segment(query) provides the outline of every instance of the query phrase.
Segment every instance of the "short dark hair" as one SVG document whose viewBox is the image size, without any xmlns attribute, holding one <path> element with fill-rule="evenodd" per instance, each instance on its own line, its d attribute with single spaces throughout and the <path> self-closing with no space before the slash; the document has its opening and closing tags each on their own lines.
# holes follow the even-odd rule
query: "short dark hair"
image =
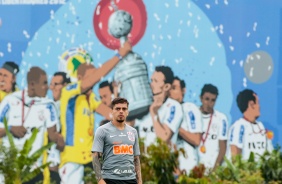
<svg viewBox="0 0 282 184">
<path fill-rule="evenodd" d="M 170 67 L 166 66 L 156 66 L 155 70 L 156 72 L 160 72 L 163 73 L 164 77 L 165 77 L 165 81 L 163 82 L 167 83 L 172 84 L 174 79 L 174 74 Z"/>
<path fill-rule="evenodd" d="M 107 81 L 104 81 L 99 84 L 99 89 L 104 88 L 102 87 L 107 87 L 107 85 L 110 89 L 111 93 L 115 92 L 113 91 L 113 87 L 112 84 Z"/>
<path fill-rule="evenodd" d="M 206 92 L 216 95 L 217 97 L 219 93 L 218 92 L 218 88 L 215 86 L 211 84 L 205 84 L 202 89 L 201 92 L 201 98 Z"/>
<path fill-rule="evenodd" d="M 55 72 L 53 76 L 55 77 L 56 76 L 61 76 L 63 79 L 63 85 L 65 83 L 69 84 L 71 81 L 69 77 L 68 78 L 67 73 L 63 72 Z"/>
<path fill-rule="evenodd" d="M 254 101 L 252 102 L 256 103 L 256 99 L 254 95 L 255 94 L 256 94 L 253 90 L 249 89 L 246 89 L 238 93 L 237 98 L 236 100 L 237 104 L 238 107 L 241 112 L 242 113 L 243 113 L 247 110 L 249 101 Z"/>
<path fill-rule="evenodd" d="M 127 100 L 127 99 L 119 97 L 115 98 L 113 101 L 112 99 L 111 106 L 112 110 L 113 108 L 116 104 L 125 103 L 126 103 L 128 107 L 129 103 Z"/>
<path fill-rule="evenodd" d="M 180 79 L 177 75 L 176 77 L 175 75 L 174 80 L 178 80 L 180 83 L 181 90 L 182 89 L 186 87 L 185 81 Z"/>
<path fill-rule="evenodd" d="M 40 67 L 34 66 L 33 68 L 32 66 L 27 74 L 27 82 L 28 84 L 33 81 L 34 82 L 39 82 L 39 80 L 42 75 L 46 75 L 46 72 L 42 69 Z"/>
<path fill-rule="evenodd" d="M 20 70 L 19 71 L 19 67 L 15 62 L 11 61 L 7 61 L 2 65 L 2 69 L 3 68 L 7 70 L 15 76 L 16 74 L 17 76 L 17 74 Z"/>
</svg>

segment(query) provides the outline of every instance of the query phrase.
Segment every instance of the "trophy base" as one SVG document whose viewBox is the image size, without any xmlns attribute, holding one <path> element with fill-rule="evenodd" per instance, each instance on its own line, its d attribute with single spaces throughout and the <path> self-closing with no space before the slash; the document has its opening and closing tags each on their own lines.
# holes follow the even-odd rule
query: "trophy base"
<svg viewBox="0 0 282 184">
<path fill-rule="evenodd" d="M 128 116 L 126 120 L 129 121 L 131 121 L 137 119 L 141 119 L 144 115 L 148 114 L 149 110 L 149 106 L 150 108 L 149 104 L 148 106 L 143 107 L 130 111 Z"/>
</svg>

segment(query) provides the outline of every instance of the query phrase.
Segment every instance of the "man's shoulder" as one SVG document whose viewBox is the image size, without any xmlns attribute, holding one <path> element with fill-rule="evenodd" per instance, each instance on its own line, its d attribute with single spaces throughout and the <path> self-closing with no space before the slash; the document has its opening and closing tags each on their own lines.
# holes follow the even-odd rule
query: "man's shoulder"
<svg viewBox="0 0 282 184">
<path fill-rule="evenodd" d="M 167 100 L 165 102 L 162 106 L 162 107 L 169 108 L 174 107 L 178 109 L 182 109 L 182 108 L 181 104 L 177 101 L 171 98 L 167 98 Z"/>
<path fill-rule="evenodd" d="M 188 111 L 196 111 L 200 112 L 200 110 L 197 105 L 191 102 L 185 102 L 182 104 L 183 110 Z"/>
<path fill-rule="evenodd" d="M 231 128 L 237 127 L 241 127 L 241 126 L 245 127 L 245 122 L 243 118 L 241 118 L 237 120 L 231 125 Z"/>
<path fill-rule="evenodd" d="M 227 117 L 224 113 L 217 110 L 213 110 L 215 111 L 215 115 L 219 118 L 223 120 L 227 120 Z"/>
</svg>

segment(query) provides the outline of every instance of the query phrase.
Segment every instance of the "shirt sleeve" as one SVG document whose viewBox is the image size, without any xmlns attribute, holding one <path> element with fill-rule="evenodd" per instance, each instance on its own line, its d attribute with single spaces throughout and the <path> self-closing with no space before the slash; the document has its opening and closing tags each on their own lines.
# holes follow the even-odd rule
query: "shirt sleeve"
<svg viewBox="0 0 282 184">
<path fill-rule="evenodd" d="M 220 122 L 219 123 L 219 133 L 218 131 L 219 140 L 226 140 L 228 139 L 227 134 L 228 127 L 228 123 L 227 119 L 225 115 L 224 114 Z"/>
<path fill-rule="evenodd" d="M 58 124 L 59 122 L 59 120 L 56 108 L 54 104 L 52 103 L 48 103 L 46 106 L 46 127 L 49 128 L 53 127 L 53 126 Z"/>
<path fill-rule="evenodd" d="M 92 149 L 92 150 L 90 151 L 95 152 L 103 153 L 104 145 L 104 134 L 103 129 L 99 127 L 96 131 L 94 138 Z"/>
<path fill-rule="evenodd" d="M 243 144 L 244 140 L 245 129 L 244 125 L 240 124 L 236 124 L 236 123 L 231 127 L 231 131 L 229 139 L 230 143 L 230 145 L 232 145 L 236 146 L 241 149 L 243 148 Z"/>
<path fill-rule="evenodd" d="M 9 119 L 10 105 L 8 100 L 8 96 L 7 98 L 3 98 L 5 99 L 0 103 L 0 128 L 4 128 L 5 127 L 4 125 L 4 121 L 8 120 Z"/>
<path fill-rule="evenodd" d="M 201 113 L 199 109 L 194 107 L 192 108 L 188 108 L 185 106 L 184 105 L 183 114 L 183 121 L 181 125 L 181 128 L 185 129 L 185 130 L 190 132 L 193 133 L 202 133 L 202 118 Z"/>
<path fill-rule="evenodd" d="M 177 105 L 172 105 L 169 107 L 169 111 L 166 114 L 166 116 L 163 123 L 167 124 L 168 126 L 171 130 L 171 131 L 175 133 L 179 128 L 183 118 L 183 114 L 182 107 Z"/>
<path fill-rule="evenodd" d="M 135 142 L 133 147 L 134 151 L 134 156 L 139 156 L 140 154 L 139 141 L 137 132 L 135 129 L 134 133 L 135 137 Z"/>
</svg>

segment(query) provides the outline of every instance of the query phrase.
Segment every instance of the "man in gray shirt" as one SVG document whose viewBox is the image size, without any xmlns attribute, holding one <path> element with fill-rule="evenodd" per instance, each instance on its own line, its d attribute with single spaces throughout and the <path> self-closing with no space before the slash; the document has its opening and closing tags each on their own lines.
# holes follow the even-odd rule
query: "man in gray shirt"
<svg viewBox="0 0 282 184">
<path fill-rule="evenodd" d="M 112 121 L 98 128 L 95 134 L 94 141 L 92 149 L 93 155 L 93 166 L 98 184 L 142 184 L 140 160 L 139 156 L 140 154 L 137 131 L 132 127 L 124 123 L 128 114 L 128 106 L 129 104 L 127 100 L 123 98 L 116 98 L 111 102 L 112 114 Z"/>
</svg>

